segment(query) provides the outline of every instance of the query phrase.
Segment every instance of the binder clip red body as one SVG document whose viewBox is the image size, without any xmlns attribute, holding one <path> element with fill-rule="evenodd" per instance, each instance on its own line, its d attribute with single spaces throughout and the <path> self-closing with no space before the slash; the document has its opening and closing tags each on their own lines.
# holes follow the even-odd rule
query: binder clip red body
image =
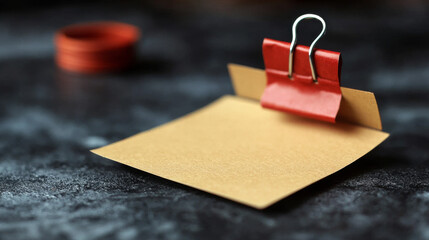
<svg viewBox="0 0 429 240">
<path fill-rule="evenodd" d="M 340 86 L 341 60 L 340 53 L 324 50 L 314 49 L 315 44 L 324 34 L 326 30 L 326 25 L 323 19 L 317 15 L 311 14 L 305 14 L 298 18 L 293 25 L 293 36 L 292 43 L 283 42 L 270 39 L 264 39 L 263 46 L 263 55 L 266 69 L 267 81 L 267 85 L 261 99 L 261 105 L 266 108 L 287 112 L 302 116 L 329 122 L 334 122 L 339 109 L 342 96 Z M 309 47 L 300 45 L 296 46 L 296 26 L 302 19 L 316 19 L 322 22 L 323 27 L 322 31 Z"/>
</svg>

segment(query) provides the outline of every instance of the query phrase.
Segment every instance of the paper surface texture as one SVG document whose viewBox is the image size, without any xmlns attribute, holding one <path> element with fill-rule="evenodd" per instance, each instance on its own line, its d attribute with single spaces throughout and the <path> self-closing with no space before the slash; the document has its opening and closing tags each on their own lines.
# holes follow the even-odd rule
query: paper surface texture
<svg viewBox="0 0 429 240">
<path fill-rule="evenodd" d="M 333 124 L 296 116 L 290 114 L 262 108 L 258 101 L 232 96 L 225 96 L 206 107 L 176 120 L 107 146 L 92 151 L 96 154 L 164 178 L 260 209 L 265 208 L 291 194 L 343 168 L 364 155 L 383 141 L 389 134 L 362 126 L 339 122 Z M 249 90 L 249 95 L 260 94 L 255 86 Z M 252 77 L 262 77 L 263 73 L 259 73 Z"/>
</svg>

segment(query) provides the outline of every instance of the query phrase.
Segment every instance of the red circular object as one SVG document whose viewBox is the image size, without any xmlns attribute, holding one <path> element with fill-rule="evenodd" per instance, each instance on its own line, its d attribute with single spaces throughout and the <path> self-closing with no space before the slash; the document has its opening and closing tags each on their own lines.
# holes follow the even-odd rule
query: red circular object
<svg viewBox="0 0 429 240">
<path fill-rule="evenodd" d="M 66 70 L 86 73 L 90 72 L 92 73 L 114 71 L 126 68 L 131 65 L 135 57 L 135 46 L 139 38 L 139 31 L 137 27 L 128 24 L 115 22 L 95 22 L 89 23 L 71 25 L 63 28 L 58 31 L 55 36 L 56 50 L 57 48 L 56 61 L 58 66 Z"/>
</svg>

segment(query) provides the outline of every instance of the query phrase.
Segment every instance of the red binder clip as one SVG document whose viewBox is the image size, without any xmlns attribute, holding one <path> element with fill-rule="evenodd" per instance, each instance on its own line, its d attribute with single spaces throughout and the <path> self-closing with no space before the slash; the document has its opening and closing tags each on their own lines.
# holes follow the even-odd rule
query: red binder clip
<svg viewBox="0 0 429 240">
<path fill-rule="evenodd" d="M 324 50 L 314 49 L 315 44 L 325 33 L 326 29 L 326 25 L 324 21 L 320 16 L 312 14 L 305 14 L 296 19 L 293 25 L 292 32 L 293 36 L 292 43 L 283 42 L 270 39 L 264 39 L 263 46 L 263 53 L 266 70 L 267 80 L 267 85 L 261 99 L 261 105 L 265 108 L 269 108 L 311 118 L 330 122 L 334 122 L 340 106 L 341 98 L 340 80 L 341 58 L 340 53 Z M 317 19 L 322 23 L 323 27 L 322 31 L 313 42 L 310 47 L 300 45 L 296 46 L 296 27 L 302 19 Z"/>
</svg>

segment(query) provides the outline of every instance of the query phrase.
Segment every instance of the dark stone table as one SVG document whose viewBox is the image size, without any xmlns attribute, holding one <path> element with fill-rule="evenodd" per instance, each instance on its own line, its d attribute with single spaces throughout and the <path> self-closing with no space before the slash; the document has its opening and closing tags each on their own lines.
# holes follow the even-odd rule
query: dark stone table
<svg viewBox="0 0 429 240">
<path fill-rule="evenodd" d="M 427 6 L 422 3 L 415 6 L 391 5 L 387 8 L 381 5 L 340 7 L 334 2 L 281 5 L 275 8 L 241 5 L 207 11 L 192 8 L 192 4 L 174 9 L 166 3 L 155 6 L 136 2 L 117 5 L 105 1 L 92 4 L 58 4 L 54 6 L 21 8 L 14 6 L 0 13 L 0 240 L 27 239 L 231 239 L 429 239 L 429 46 L 429 16 Z M 222 95 L 233 93 L 226 69 L 228 61 L 263 68 L 261 45 L 263 36 L 290 42 L 292 21 L 301 14 L 312 11 L 324 17 L 328 25 L 327 35 L 319 42 L 319 47 L 343 52 L 342 86 L 376 92 L 385 131 L 392 133 L 388 140 L 352 165 L 262 211 L 257 210 L 147 174 L 91 154 L 89 150 L 121 139 L 164 123 L 204 106 Z M 143 37 L 139 45 L 139 61 L 133 69 L 124 73 L 93 76 L 76 75 L 58 70 L 53 61 L 53 32 L 62 26 L 72 23 L 100 19 L 118 20 L 135 24 L 142 29 Z M 317 33 L 319 25 L 310 23 L 300 30 L 300 43 L 309 44 Z"/>
</svg>

